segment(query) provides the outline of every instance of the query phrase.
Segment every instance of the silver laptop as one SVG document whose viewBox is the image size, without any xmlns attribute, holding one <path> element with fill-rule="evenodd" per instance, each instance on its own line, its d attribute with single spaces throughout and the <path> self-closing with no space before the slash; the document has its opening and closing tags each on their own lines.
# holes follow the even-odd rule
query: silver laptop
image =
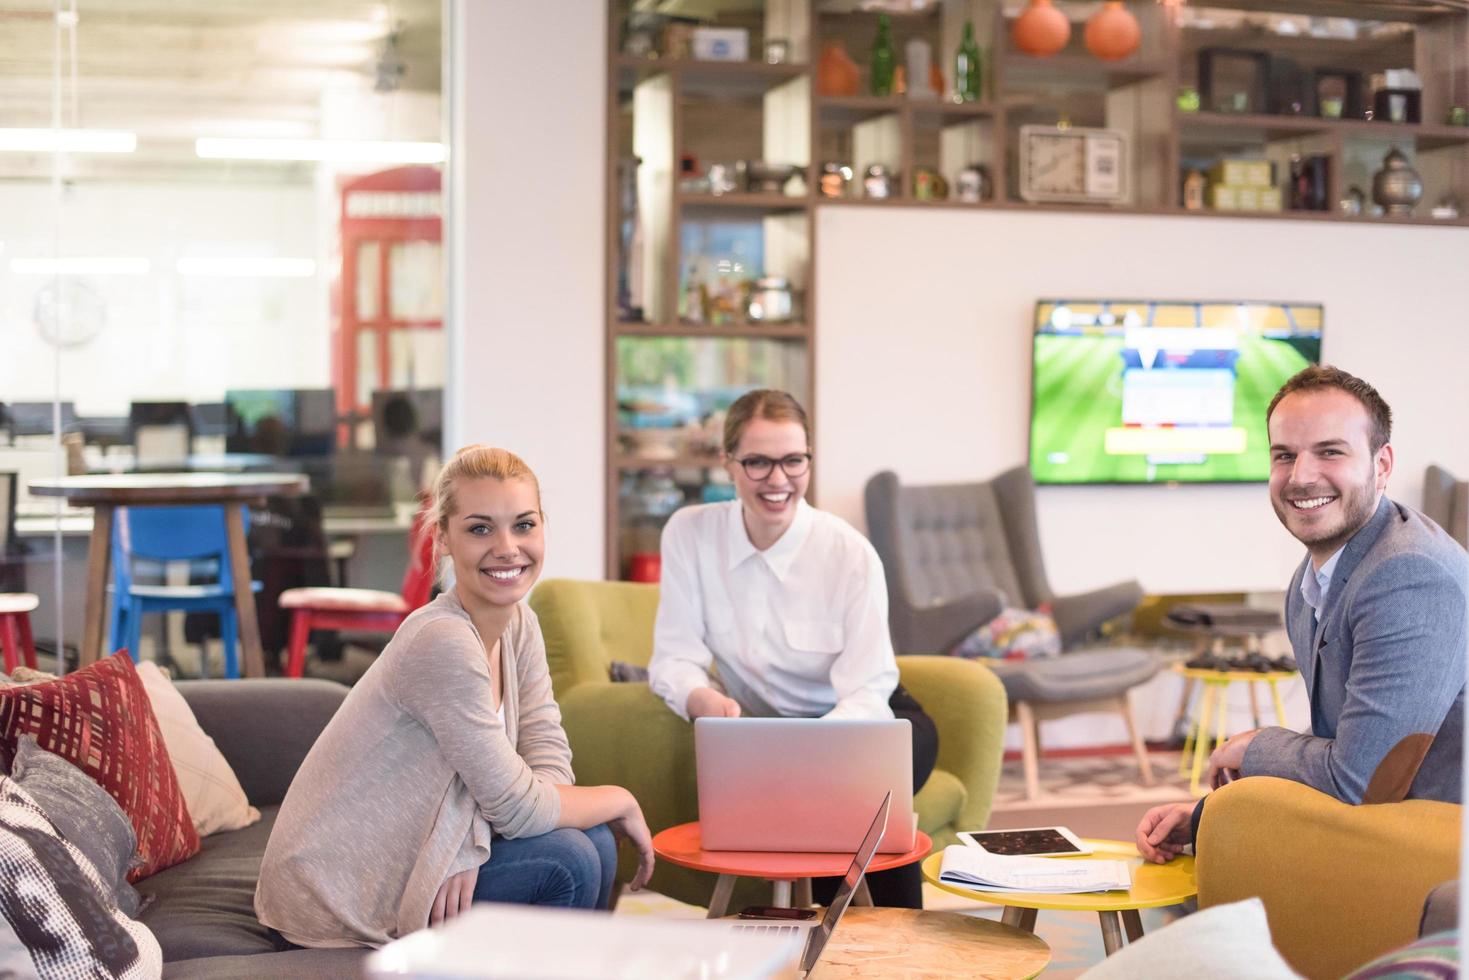
<svg viewBox="0 0 1469 980">
<path fill-rule="evenodd" d="M 849 905 L 856 889 L 877 849 L 883 828 L 888 822 L 892 794 L 887 792 L 832 900 L 820 921 L 788 923 L 771 920 L 752 920 L 730 923 L 730 929 L 737 932 L 764 935 L 794 935 L 802 930 L 808 932 L 799 968 L 803 974 L 811 971 L 828 942 L 836 925 Z"/>
<path fill-rule="evenodd" d="M 701 845 L 708 850 L 842 852 L 866 830 L 871 800 L 891 793 L 891 815 L 877 849 L 884 853 L 903 853 L 913 848 L 916 821 L 912 807 L 912 773 L 911 726 L 907 720 L 744 718 L 698 718 L 695 723 L 696 753 Z"/>
</svg>

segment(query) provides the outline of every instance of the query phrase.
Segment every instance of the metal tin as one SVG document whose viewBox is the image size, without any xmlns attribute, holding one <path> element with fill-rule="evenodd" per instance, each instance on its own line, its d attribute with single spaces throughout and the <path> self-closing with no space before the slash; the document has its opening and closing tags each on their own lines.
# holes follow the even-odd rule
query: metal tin
<svg viewBox="0 0 1469 980">
<path fill-rule="evenodd" d="M 748 319 L 753 322 L 766 323 L 789 323 L 794 315 L 794 299 L 789 280 L 783 277 L 764 277 L 755 280 L 751 285 L 746 311 Z"/>
<path fill-rule="evenodd" d="M 822 165 L 818 185 L 820 196 L 827 198 L 841 198 L 847 195 L 853 176 L 853 169 L 849 164 L 829 161 Z"/>
<path fill-rule="evenodd" d="M 873 164 L 866 168 L 863 180 L 863 191 L 865 197 L 875 199 L 887 199 L 893 196 L 897 175 L 885 165 L 879 164 Z"/>
</svg>

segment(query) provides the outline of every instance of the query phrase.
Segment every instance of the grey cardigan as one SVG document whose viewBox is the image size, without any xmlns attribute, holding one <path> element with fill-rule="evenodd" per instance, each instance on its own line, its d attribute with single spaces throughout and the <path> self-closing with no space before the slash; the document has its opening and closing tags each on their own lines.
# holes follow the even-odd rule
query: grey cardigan
<svg viewBox="0 0 1469 980">
<path fill-rule="evenodd" d="M 1278 776 L 1301 782 L 1346 802 L 1359 804 L 1379 762 L 1403 737 L 1421 732 L 1436 736 L 1407 793 L 1408 797 L 1461 803 L 1466 639 L 1469 634 L 1469 558 L 1463 548 L 1423 515 L 1383 497 L 1372 519 L 1345 544 L 1330 583 L 1319 624 L 1299 589 L 1311 563 L 1308 557 L 1293 576 L 1286 603 L 1286 625 L 1311 703 L 1312 733 L 1301 734 L 1274 727 L 1262 730 L 1248 745 L 1241 774 Z"/>
<path fill-rule="evenodd" d="M 303 762 L 284 799 L 263 858 L 254 904 L 260 921 L 298 945 L 314 947 L 378 946 L 426 926 L 434 894 L 450 875 L 482 865 L 489 858 L 492 832 L 507 837 L 528 837 L 554 830 L 561 814 L 556 784 L 572 784 L 571 755 L 553 695 L 541 634 L 534 612 L 519 604 L 502 638 L 504 724 L 493 711 L 486 647 L 458 599 L 449 591 L 407 618 L 379 658 L 355 686 Z"/>
</svg>

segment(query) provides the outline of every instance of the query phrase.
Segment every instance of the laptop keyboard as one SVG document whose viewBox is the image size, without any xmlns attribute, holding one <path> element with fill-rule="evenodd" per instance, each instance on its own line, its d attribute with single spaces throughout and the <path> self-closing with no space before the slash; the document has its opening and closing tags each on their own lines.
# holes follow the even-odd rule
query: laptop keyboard
<svg viewBox="0 0 1469 980">
<path fill-rule="evenodd" d="M 762 924 L 760 925 L 738 925 L 734 927 L 734 931 L 747 934 L 774 936 L 793 935 L 803 931 L 798 927 L 793 925 L 779 924 Z"/>
</svg>

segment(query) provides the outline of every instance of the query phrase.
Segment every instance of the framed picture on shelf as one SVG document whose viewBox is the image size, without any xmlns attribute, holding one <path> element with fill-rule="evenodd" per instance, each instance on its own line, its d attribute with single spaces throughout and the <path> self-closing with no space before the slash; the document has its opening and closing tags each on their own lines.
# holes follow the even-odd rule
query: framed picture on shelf
<svg viewBox="0 0 1469 980">
<path fill-rule="evenodd" d="M 1364 115 L 1363 94 L 1363 77 L 1360 72 L 1340 69 L 1318 69 L 1313 72 L 1312 86 L 1315 105 L 1315 114 L 1325 118 L 1363 119 Z"/>
<path fill-rule="evenodd" d="M 1207 112 L 1219 112 L 1251 114 L 1268 112 L 1271 59 L 1267 52 L 1253 50 L 1215 47 L 1201 49 L 1197 56 L 1198 87 L 1202 109 Z"/>
</svg>

